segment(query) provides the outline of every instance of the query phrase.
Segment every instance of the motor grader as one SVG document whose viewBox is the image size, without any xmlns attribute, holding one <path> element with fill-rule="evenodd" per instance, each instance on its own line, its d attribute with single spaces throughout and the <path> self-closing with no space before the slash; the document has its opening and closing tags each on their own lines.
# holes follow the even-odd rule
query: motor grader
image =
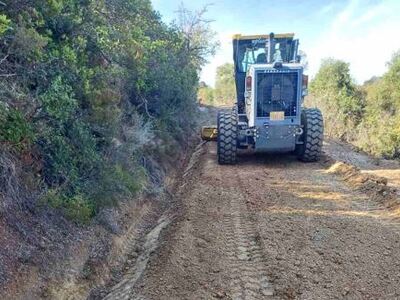
<svg viewBox="0 0 400 300">
<path fill-rule="evenodd" d="M 251 149 L 256 152 L 269 153 L 295 153 L 300 160 L 307 162 L 317 161 L 320 157 L 323 140 L 323 116 L 318 108 L 303 108 L 304 98 L 307 94 L 308 76 L 304 74 L 304 67 L 298 54 L 299 40 L 294 38 L 294 34 L 272 34 L 245 36 L 238 34 L 233 37 L 233 47 L 236 91 L 237 100 L 233 109 L 227 112 L 219 112 L 217 120 L 217 126 L 202 127 L 202 140 L 217 141 L 217 155 L 219 164 L 235 164 L 237 160 L 237 153 L 239 149 Z"/>
</svg>

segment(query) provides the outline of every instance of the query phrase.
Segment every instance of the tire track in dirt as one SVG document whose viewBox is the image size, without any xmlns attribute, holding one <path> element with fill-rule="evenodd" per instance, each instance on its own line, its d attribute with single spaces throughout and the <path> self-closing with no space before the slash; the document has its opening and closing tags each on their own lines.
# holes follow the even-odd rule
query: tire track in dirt
<svg viewBox="0 0 400 300">
<path fill-rule="evenodd" d="M 264 255 L 257 226 L 257 222 L 254 216 L 248 211 L 243 194 L 245 190 L 241 181 L 237 174 L 234 179 L 239 191 L 232 190 L 232 192 L 226 194 L 226 198 L 230 199 L 228 208 L 223 221 L 226 244 L 225 252 L 229 262 L 229 272 L 231 276 L 230 290 L 232 299 L 267 299 L 273 295 L 273 288 L 267 277 Z M 224 178 L 221 172 L 219 177 Z"/>
<path fill-rule="evenodd" d="M 262 250 L 258 242 L 258 236 L 253 225 L 246 216 L 241 215 L 238 213 L 234 213 L 226 217 L 225 224 L 227 233 L 225 235 L 227 239 L 227 249 L 225 249 L 229 262 L 229 271 L 232 277 L 230 286 L 231 292 L 232 299 L 266 299 L 266 296 L 273 296 L 273 286 L 269 283 L 265 269 Z M 235 202 L 232 206 L 233 209 L 237 209 Z"/>
<path fill-rule="evenodd" d="M 171 223 L 175 216 L 171 209 L 164 213 L 159 219 L 156 225 L 146 236 L 142 248 L 143 250 L 136 260 L 133 266 L 126 272 L 121 280 L 115 285 L 111 289 L 103 299 L 106 300 L 117 300 L 140 299 L 147 299 L 135 292 L 135 287 L 148 265 L 150 257 L 159 245 L 161 232 Z M 204 150 L 203 146 L 204 142 L 197 146 L 190 159 L 187 166 L 182 175 L 182 180 L 192 175 L 193 170 L 198 162 Z M 133 253 L 138 246 L 139 242 L 136 238 L 126 240 L 125 248 L 129 248 Z M 185 188 L 186 183 L 181 186 L 181 188 Z M 131 236 L 137 236 L 136 234 Z"/>
<path fill-rule="evenodd" d="M 170 217 L 165 214 L 159 220 L 157 225 L 147 234 L 143 248 L 144 250 L 137 259 L 135 264 L 133 268 L 126 273 L 123 279 L 116 285 L 115 285 L 107 296 L 102 299 L 106 300 L 128 300 L 134 298 L 133 289 L 137 281 L 140 277 L 146 268 L 151 254 L 154 252 L 158 245 L 158 240 L 161 232 L 164 228 L 168 226 L 171 221 Z M 131 241 L 130 247 L 133 249 L 136 245 L 136 241 Z"/>
<path fill-rule="evenodd" d="M 200 172 L 207 175 L 209 185 L 220 194 L 219 200 L 222 204 L 222 214 L 220 222 L 220 238 L 224 241 L 220 245 L 221 261 L 223 261 L 225 272 L 230 280 L 220 287 L 228 299 L 273 299 L 273 288 L 267 276 L 264 254 L 265 252 L 262 248 L 255 215 L 247 209 L 246 198 L 247 187 L 243 185 L 239 175 L 241 166 L 220 166 L 215 164 L 215 150 L 214 145 L 207 145 L 207 152 L 204 159 L 208 162 Z M 227 178 L 226 170 L 230 170 Z M 215 200 L 210 198 L 211 202 Z"/>
<path fill-rule="evenodd" d="M 206 144 L 204 153 L 196 156 L 200 164 L 191 164 L 178 196 L 182 204 L 181 217 L 161 236 L 163 245 L 150 260 L 150 266 L 129 293 L 131 298 L 114 298 L 119 299 L 163 300 L 176 299 L 236 299 L 240 300 L 267 299 L 400 299 L 400 289 L 396 284 L 400 278 L 399 225 L 388 226 L 386 211 L 379 209 L 371 199 L 348 186 L 338 177 L 327 172 L 326 167 L 318 163 L 304 164 L 289 156 L 241 156 L 237 166 L 221 166 L 216 163 L 215 144 Z"/>
</svg>

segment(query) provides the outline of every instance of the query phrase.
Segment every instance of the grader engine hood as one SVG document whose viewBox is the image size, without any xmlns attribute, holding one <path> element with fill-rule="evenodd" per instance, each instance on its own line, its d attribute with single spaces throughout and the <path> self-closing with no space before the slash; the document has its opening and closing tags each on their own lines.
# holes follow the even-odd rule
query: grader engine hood
<svg viewBox="0 0 400 300">
<path fill-rule="evenodd" d="M 266 122 L 278 125 L 300 125 L 300 119 L 299 117 L 302 94 L 302 79 L 303 69 L 301 65 L 285 64 L 278 68 L 274 68 L 273 65 L 267 64 L 265 65 L 255 65 L 251 67 L 248 73 L 248 77 L 251 78 L 251 88 L 245 92 L 245 96 L 246 112 L 250 127 L 260 125 Z"/>
</svg>

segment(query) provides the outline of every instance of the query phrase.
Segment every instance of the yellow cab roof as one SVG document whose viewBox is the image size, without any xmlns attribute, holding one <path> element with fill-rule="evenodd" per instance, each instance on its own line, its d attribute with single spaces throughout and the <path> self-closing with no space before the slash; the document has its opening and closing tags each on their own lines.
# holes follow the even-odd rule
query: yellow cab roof
<svg viewBox="0 0 400 300">
<path fill-rule="evenodd" d="M 236 34 L 232 36 L 233 40 L 245 40 L 264 39 L 269 39 L 270 37 L 270 35 L 269 34 L 257 35 L 246 35 Z M 279 39 L 280 38 L 292 38 L 294 37 L 294 33 L 285 33 L 281 34 L 275 34 L 274 37 Z"/>
</svg>

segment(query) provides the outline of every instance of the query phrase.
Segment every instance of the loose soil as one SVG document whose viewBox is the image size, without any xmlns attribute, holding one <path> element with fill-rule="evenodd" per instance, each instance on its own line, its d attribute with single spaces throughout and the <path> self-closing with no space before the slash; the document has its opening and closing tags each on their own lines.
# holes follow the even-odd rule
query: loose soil
<svg viewBox="0 0 400 300">
<path fill-rule="evenodd" d="M 392 211 L 361 188 L 358 182 L 349 180 L 348 169 L 336 166 L 334 160 L 305 164 L 298 161 L 293 156 L 242 155 L 237 166 L 221 166 L 216 163 L 216 147 L 213 142 L 203 145 L 189 176 L 182 181 L 180 189 L 175 196 L 179 201 L 177 218 L 161 235 L 159 246 L 150 259 L 147 271 L 122 293 L 112 299 L 396 299 L 400 298 L 400 253 L 399 249 L 400 225 Z M 356 166 L 352 176 L 359 176 L 359 170 Z M 378 180 L 376 186 L 386 186 Z"/>
</svg>

